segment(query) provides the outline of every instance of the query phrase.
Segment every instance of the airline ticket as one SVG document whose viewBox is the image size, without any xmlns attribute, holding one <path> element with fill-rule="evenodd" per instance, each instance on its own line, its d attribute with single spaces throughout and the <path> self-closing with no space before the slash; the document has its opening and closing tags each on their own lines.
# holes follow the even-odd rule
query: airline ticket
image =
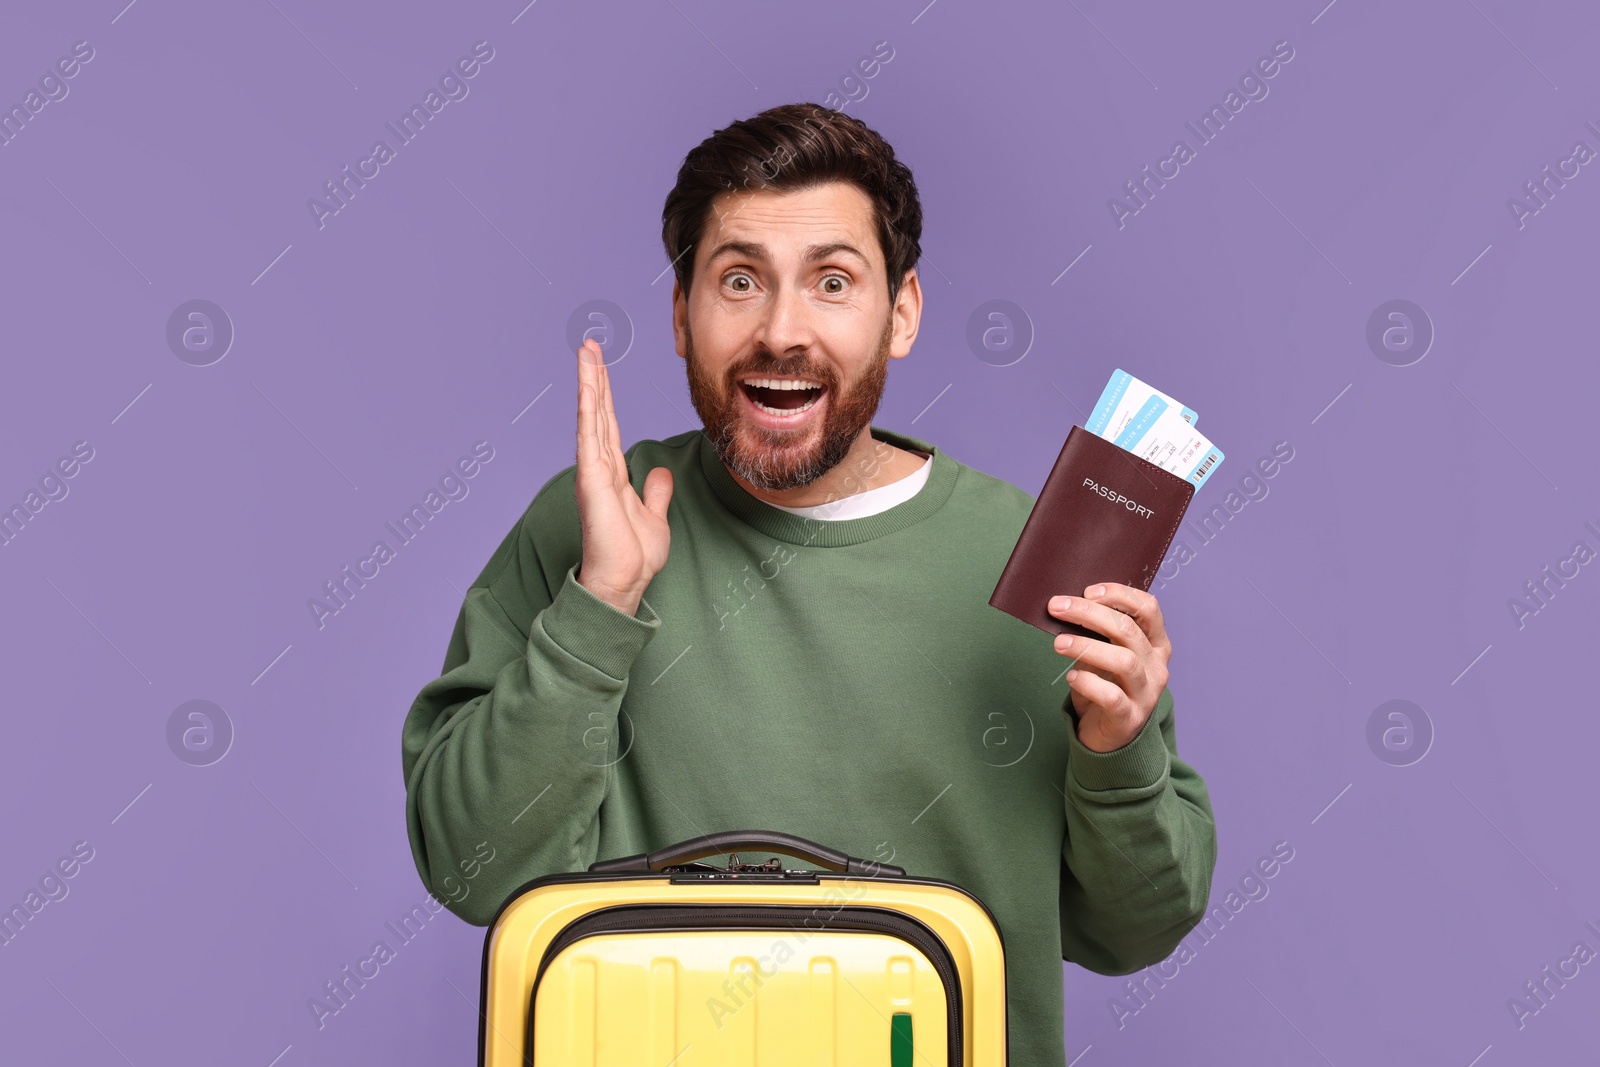
<svg viewBox="0 0 1600 1067">
<path fill-rule="evenodd" d="M 1085 427 L 1091 432 L 1114 441 L 1135 413 L 1139 411 L 1153 395 L 1167 404 L 1179 408 L 1185 421 L 1192 425 L 1197 422 L 1198 414 L 1119 368 L 1114 371 Z"/>
<path fill-rule="evenodd" d="M 1152 463 L 1184 478 L 1200 488 L 1222 461 L 1225 454 L 1193 426 L 1199 416 L 1192 410 L 1119 369 L 1113 375 L 1085 428 Z"/>
</svg>

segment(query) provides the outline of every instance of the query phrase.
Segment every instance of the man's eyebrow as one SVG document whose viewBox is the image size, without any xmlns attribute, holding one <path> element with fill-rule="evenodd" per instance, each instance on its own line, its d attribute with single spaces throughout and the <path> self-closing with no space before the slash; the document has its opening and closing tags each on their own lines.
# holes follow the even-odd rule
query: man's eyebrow
<svg viewBox="0 0 1600 1067">
<path fill-rule="evenodd" d="M 716 246 L 707 258 L 708 263 L 726 254 L 735 254 L 753 260 L 766 262 L 769 258 L 765 246 L 752 242 L 740 240 L 727 240 Z M 806 261 L 811 262 L 840 255 L 852 256 L 866 265 L 871 263 L 862 252 L 847 242 L 836 241 L 811 245 L 806 248 L 804 256 Z"/>
</svg>

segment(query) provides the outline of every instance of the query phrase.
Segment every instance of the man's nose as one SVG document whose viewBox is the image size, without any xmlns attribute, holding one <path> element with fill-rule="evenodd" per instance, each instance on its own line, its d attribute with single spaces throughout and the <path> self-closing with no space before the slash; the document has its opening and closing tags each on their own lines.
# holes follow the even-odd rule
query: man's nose
<svg viewBox="0 0 1600 1067">
<path fill-rule="evenodd" d="M 752 340 L 780 359 L 808 350 L 815 341 L 813 311 L 802 288 L 794 285 L 780 284 L 776 288 L 763 309 Z"/>
</svg>

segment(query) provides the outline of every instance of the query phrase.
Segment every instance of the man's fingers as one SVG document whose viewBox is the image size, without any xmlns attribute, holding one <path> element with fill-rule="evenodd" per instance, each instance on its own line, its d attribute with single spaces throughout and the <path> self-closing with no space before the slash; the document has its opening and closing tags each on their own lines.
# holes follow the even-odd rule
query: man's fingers
<svg viewBox="0 0 1600 1067">
<path fill-rule="evenodd" d="M 609 399 L 603 361 L 603 352 L 590 339 L 585 339 L 582 346 L 589 381 L 594 393 L 597 443 L 602 453 L 609 455 L 609 429 L 607 417 Z"/>
<path fill-rule="evenodd" d="M 577 461 L 580 469 L 584 469 L 593 459 L 593 427 L 592 404 L 586 383 L 580 381 L 578 389 L 577 442 Z"/>
<path fill-rule="evenodd" d="M 1078 668 L 1068 682 L 1074 693 L 1083 696 L 1086 703 L 1094 703 L 1107 710 L 1114 710 L 1124 705 L 1130 699 L 1121 687 L 1093 670 Z"/>
<path fill-rule="evenodd" d="M 620 488 L 619 471 L 622 465 L 612 460 L 615 451 L 614 420 L 611 416 L 609 388 L 603 361 L 603 351 L 592 340 L 586 339 L 578 348 L 580 385 L 580 436 L 584 433 L 585 425 L 591 441 L 590 462 L 600 464 L 608 478 L 609 488 L 616 490 Z M 587 413 L 583 406 L 587 395 Z"/>
<path fill-rule="evenodd" d="M 1105 604 L 1079 597 L 1065 597 L 1066 606 L 1060 609 L 1050 608 L 1052 615 L 1083 626 L 1105 636 L 1117 645 L 1129 648 L 1141 655 L 1147 654 L 1151 647 L 1148 638 L 1133 617 Z"/>
<path fill-rule="evenodd" d="M 590 470 L 597 464 L 601 464 L 603 469 L 608 469 L 602 451 L 603 438 L 599 415 L 599 395 L 589 351 L 586 344 L 579 347 L 579 396 L 577 430 L 577 459 L 581 469 Z"/>
<path fill-rule="evenodd" d="M 577 429 L 577 459 L 580 469 L 585 469 L 594 463 L 597 456 L 595 405 L 595 395 L 591 381 L 590 369 L 587 364 L 587 351 L 581 346 L 578 351 L 579 367 Z"/>
<path fill-rule="evenodd" d="M 663 520 L 667 519 L 668 508 L 673 491 L 673 476 L 670 468 L 658 467 L 651 470 L 646 477 L 643 489 L 643 502 L 648 510 Z"/>
<path fill-rule="evenodd" d="M 600 399 L 600 417 L 603 434 L 603 447 L 614 475 L 614 487 L 620 492 L 627 482 L 626 467 L 620 443 L 620 429 L 615 416 L 613 399 L 609 379 L 609 372 L 604 362 L 603 351 L 596 342 L 593 349 L 596 360 L 596 371 L 601 384 Z"/>
<path fill-rule="evenodd" d="M 1133 695 L 1144 688 L 1145 682 L 1143 662 L 1139 655 L 1127 647 L 1093 639 L 1074 636 L 1067 648 L 1060 650 L 1065 654 L 1075 656 L 1075 667 L 1090 668 L 1118 685 L 1126 693 Z"/>
<path fill-rule="evenodd" d="M 1096 602 L 1110 606 L 1132 617 L 1143 632 L 1152 647 L 1165 651 L 1170 657 L 1171 647 L 1164 626 L 1164 621 L 1157 598 L 1148 592 L 1120 583 L 1102 583 L 1085 589 L 1085 596 L 1089 596 L 1089 591 L 1098 588 L 1105 590 L 1102 594 L 1093 598 Z"/>
<path fill-rule="evenodd" d="M 592 409 L 586 405 L 586 394 L 592 375 L 589 364 L 587 346 L 581 344 L 577 351 L 578 363 L 578 429 L 581 447 L 583 435 L 587 432 L 592 432 Z"/>
<path fill-rule="evenodd" d="M 600 412 L 603 433 L 608 452 L 613 444 L 611 433 L 612 400 L 608 369 L 605 364 L 603 349 L 597 344 L 591 344 L 591 353 L 594 360 L 594 371 L 599 388 Z"/>
</svg>

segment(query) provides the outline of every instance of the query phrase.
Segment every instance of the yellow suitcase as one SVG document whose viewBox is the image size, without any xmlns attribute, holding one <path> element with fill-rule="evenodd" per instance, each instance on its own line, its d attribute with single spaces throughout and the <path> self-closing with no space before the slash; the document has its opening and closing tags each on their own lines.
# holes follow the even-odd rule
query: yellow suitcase
<svg viewBox="0 0 1600 1067">
<path fill-rule="evenodd" d="M 907 876 L 902 868 L 865 861 L 786 833 L 754 830 L 709 834 L 650 853 L 597 862 L 587 872 L 539 877 L 509 894 L 486 933 L 480 996 L 479 1067 L 944 1067 L 1004 1067 L 1007 1063 L 1004 949 L 994 917 L 976 896 L 948 882 Z M 761 863 L 741 862 L 737 852 L 778 851 L 824 869 L 785 868 L 775 856 Z M 726 868 L 697 861 L 728 853 Z"/>
</svg>

